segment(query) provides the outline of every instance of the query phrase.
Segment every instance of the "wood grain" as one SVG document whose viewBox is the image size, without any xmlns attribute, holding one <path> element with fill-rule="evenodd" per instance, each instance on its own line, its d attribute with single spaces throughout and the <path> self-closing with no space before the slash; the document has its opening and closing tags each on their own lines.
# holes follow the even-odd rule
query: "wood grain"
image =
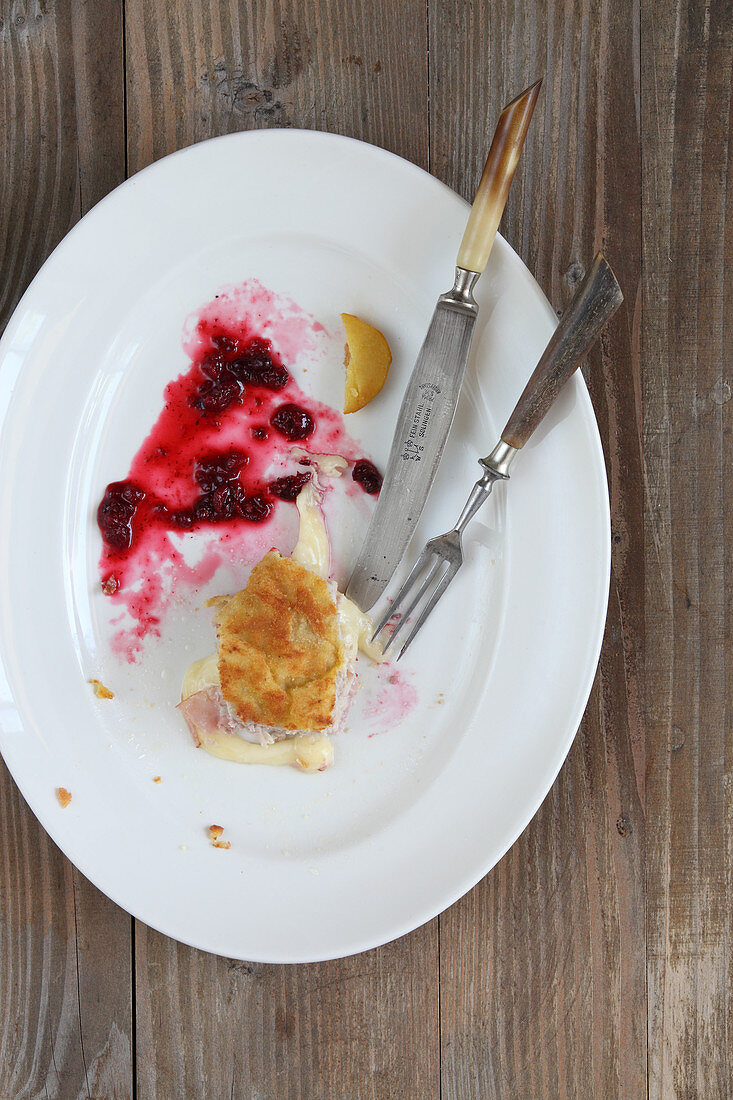
<svg viewBox="0 0 733 1100">
<path fill-rule="evenodd" d="M 200 953 L 140 926 L 137 941 L 138 1004 L 138 1084 L 140 1097 L 287 1097 L 296 1100 L 349 1100 L 439 1096 L 438 994 L 437 989 L 437 926 L 435 922 L 398 942 L 353 958 L 328 963 L 286 967 L 237 962 Z"/>
<path fill-rule="evenodd" d="M 597 248 L 603 248 L 617 275 L 627 300 L 585 369 L 604 442 L 611 498 L 614 550 L 609 613 L 600 668 L 581 730 L 560 775 L 539 814 L 509 854 L 476 890 L 441 918 L 441 1025 L 443 1097 L 450 1098 L 525 1096 L 643 1096 L 646 1083 L 644 924 L 643 729 L 641 715 L 643 616 L 643 566 L 638 327 L 640 276 L 640 141 L 635 98 L 639 73 L 634 37 L 638 11 L 633 4 L 597 0 L 583 5 L 547 2 L 457 5 L 432 0 L 430 53 L 432 121 L 431 155 L 434 172 L 469 198 L 476 183 L 492 123 L 504 104 L 544 71 L 545 81 L 501 227 L 559 310 L 565 307 Z"/>
<path fill-rule="evenodd" d="M 0 1042 L 0 1096 L 9 1100 L 36 1096 L 122 1098 L 132 1095 L 130 918 L 83 878 L 59 851 L 31 813 L 0 760 L 0 812 L 4 837 L 0 852 Z"/>
<path fill-rule="evenodd" d="M 731 537 L 732 415 L 730 359 L 732 328 L 730 261 L 733 227 L 727 188 L 730 184 L 731 70 L 733 66 L 733 6 L 730 2 L 666 4 L 642 28 L 642 124 L 650 138 L 644 153 L 644 376 L 648 646 L 646 652 L 647 713 L 649 1097 L 730 1097 L 733 1068 L 732 840 L 733 832 L 733 732 L 731 728 L 731 581 L 729 569 Z"/>
<path fill-rule="evenodd" d="M 129 1097 L 132 1089 L 131 1024 L 131 919 L 88 883 L 59 852 L 29 810 L 0 761 L 0 820 L 4 834 L 0 850 L 0 1095 L 5 1100 L 27 1097 Z M 0 254 L 3 260 L 0 288 L 0 330 L 44 257 L 88 207 L 124 177 L 121 8 L 114 0 L 79 3 L 10 3 L 0 2 L 0 93 L 4 123 L 0 127 Z"/>
<path fill-rule="evenodd" d="M 130 919 L 82 878 L 47 838 L 0 762 L 0 1100 L 28 1097 L 325 1097 L 350 1098 L 721 1097 L 731 1094 L 733 1038 L 733 806 L 730 676 L 731 412 L 731 218 L 727 203 L 733 48 L 733 0 L 497 0 L 402 0 L 306 0 L 0 0 L 0 330 L 42 260 L 82 213 L 121 179 L 174 149 L 220 133 L 274 125 L 330 129 L 375 142 L 421 164 L 470 199 L 477 184 L 493 127 L 502 105 L 544 72 L 544 86 L 501 227 L 559 310 L 566 306 L 596 248 L 604 248 L 626 295 L 625 306 L 585 369 L 604 444 L 612 506 L 613 562 L 608 621 L 598 674 L 576 744 L 536 818 L 497 868 L 443 917 L 393 945 L 351 959 L 299 968 L 235 963 L 194 951 L 136 924 L 132 956 Z"/>
<path fill-rule="evenodd" d="M 129 169 L 133 172 L 173 150 L 210 137 L 237 131 L 277 126 L 330 130 L 373 142 L 427 167 L 427 66 L 425 6 L 417 0 L 403 0 L 398 6 L 383 0 L 357 0 L 345 5 L 336 0 L 311 0 L 306 5 L 295 0 L 255 0 L 240 4 L 223 0 L 126 0 Z"/>
<path fill-rule="evenodd" d="M 2 170 L 0 174 L 0 253 L 3 259 L 3 275 L 0 302 L 0 325 L 3 329 L 16 301 L 45 257 L 78 217 L 79 201 L 75 126 L 70 125 L 64 105 L 73 102 L 73 60 L 69 46 L 71 27 L 69 7 L 47 16 L 33 4 L 26 9 L 8 0 L 3 0 L 0 10 L 0 42 L 2 73 Z"/>
</svg>

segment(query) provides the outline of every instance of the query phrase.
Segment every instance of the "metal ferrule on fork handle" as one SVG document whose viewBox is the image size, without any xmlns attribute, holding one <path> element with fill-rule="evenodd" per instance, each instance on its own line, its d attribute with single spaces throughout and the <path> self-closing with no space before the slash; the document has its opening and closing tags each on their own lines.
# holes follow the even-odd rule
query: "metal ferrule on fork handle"
<svg viewBox="0 0 733 1100">
<path fill-rule="evenodd" d="M 478 461 L 486 469 L 481 478 L 476 482 L 465 506 L 453 530 L 461 536 L 472 518 L 491 494 L 494 483 L 498 480 L 509 480 L 508 469 L 518 450 L 505 442 L 501 439 L 488 456 Z"/>
<path fill-rule="evenodd" d="M 494 479 L 498 478 L 503 479 L 508 479 L 509 475 L 508 470 L 513 460 L 518 453 L 518 448 L 506 443 L 502 437 L 488 456 L 479 460 L 481 464 L 486 468 L 487 472 L 494 475 Z"/>
<path fill-rule="evenodd" d="M 485 471 L 482 477 L 477 481 L 461 514 L 454 528 L 457 533 L 462 535 L 468 524 L 492 492 L 493 486 L 496 480 L 509 480 L 508 470 L 518 450 L 505 442 L 501 439 L 488 456 L 479 460 Z"/>
</svg>

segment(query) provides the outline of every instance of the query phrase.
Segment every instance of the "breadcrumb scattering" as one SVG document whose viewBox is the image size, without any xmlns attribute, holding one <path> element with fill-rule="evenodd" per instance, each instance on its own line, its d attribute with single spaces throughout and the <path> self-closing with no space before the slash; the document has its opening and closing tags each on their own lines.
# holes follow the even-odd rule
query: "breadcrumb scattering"
<svg viewBox="0 0 733 1100">
<path fill-rule="evenodd" d="M 231 848 L 231 843 L 220 839 L 223 833 L 223 827 L 216 825 L 211 825 L 209 828 L 209 835 L 213 846 L 219 848 L 227 850 Z"/>
<path fill-rule="evenodd" d="M 58 787 L 56 793 L 59 804 L 62 808 L 66 808 L 71 801 L 72 797 L 71 793 L 63 787 Z"/>
<path fill-rule="evenodd" d="M 95 695 L 97 698 L 104 699 L 112 699 L 115 697 L 113 692 L 109 689 L 97 679 L 92 679 L 88 681 L 93 686 Z"/>
</svg>

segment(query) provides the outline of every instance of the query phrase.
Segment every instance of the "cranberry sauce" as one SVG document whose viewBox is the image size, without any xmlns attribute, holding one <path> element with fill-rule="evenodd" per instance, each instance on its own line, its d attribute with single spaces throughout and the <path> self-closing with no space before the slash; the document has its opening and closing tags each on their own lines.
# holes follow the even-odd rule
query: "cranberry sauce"
<svg viewBox="0 0 733 1100">
<path fill-rule="evenodd" d="M 352 472 L 352 479 L 356 482 L 361 485 L 365 492 L 372 495 L 377 495 L 381 489 L 382 483 L 382 476 L 374 465 L 369 460 L 361 459 L 355 463 Z"/>
<path fill-rule="evenodd" d="M 126 551 L 132 545 L 132 521 L 138 506 L 145 497 L 145 493 L 130 482 L 117 482 L 109 484 L 97 511 L 97 521 L 105 542 L 117 551 Z"/>
<path fill-rule="evenodd" d="M 203 351 L 187 372 L 168 385 L 165 392 L 165 405 L 150 435 L 133 460 L 127 481 L 110 484 L 98 509 L 98 523 L 105 543 L 106 579 L 154 528 L 179 532 L 217 523 L 262 523 L 273 511 L 261 462 L 249 452 L 264 443 L 247 430 L 249 415 L 261 416 L 273 403 L 275 394 L 290 382 L 290 375 L 267 339 L 251 338 L 210 326 L 201 332 Z"/>
<path fill-rule="evenodd" d="M 161 614 L 181 583 L 198 587 L 209 580 L 225 557 L 245 564 L 263 553 L 275 533 L 254 534 L 271 520 L 283 502 L 291 502 L 311 476 L 310 471 L 288 472 L 286 464 L 293 442 L 305 443 L 310 451 L 340 454 L 355 465 L 353 478 L 367 493 L 375 493 L 382 480 L 375 468 L 360 456 L 339 412 L 306 396 L 290 373 L 300 358 L 315 362 L 326 338 L 323 328 L 293 302 L 276 296 L 254 280 L 225 290 L 187 322 L 183 345 L 191 361 L 188 369 L 165 387 L 163 411 L 134 457 L 125 480 L 109 484 L 96 512 L 103 543 L 100 570 L 103 592 L 115 603 L 122 603 L 135 623 L 135 645 L 129 645 L 131 630 L 117 648 L 133 661 L 147 632 L 157 632 Z M 185 563 L 180 539 L 194 531 L 203 539 L 196 567 Z"/>
<path fill-rule="evenodd" d="M 282 435 L 291 442 L 303 440 L 313 433 L 315 426 L 313 419 L 305 409 L 292 403 L 280 405 L 273 414 L 270 421 L 273 427 Z"/>
<path fill-rule="evenodd" d="M 295 501 L 300 491 L 311 479 L 311 472 L 304 472 L 293 475 L 283 476 L 272 481 L 269 485 L 269 490 L 271 494 L 283 500 L 291 502 Z"/>
</svg>

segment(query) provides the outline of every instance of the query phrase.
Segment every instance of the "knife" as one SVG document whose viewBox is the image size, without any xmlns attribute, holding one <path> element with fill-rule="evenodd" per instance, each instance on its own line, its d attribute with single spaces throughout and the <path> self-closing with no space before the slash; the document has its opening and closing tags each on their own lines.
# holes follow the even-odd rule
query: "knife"
<svg viewBox="0 0 733 1100">
<path fill-rule="evenodd" d="M 358 560 L 345 592 L 363 611 L 368 611 L 385 589 L 404 554 L 433 483 L 456 408 L 468 358 L 478 307 L 471 291 L 487 263 L 542 83 L 540 79 L 505 107 L 499 119 L 458 254 L 453 289 L 440 296 L 404 396 L 381 490 Z"/>
</svg>

